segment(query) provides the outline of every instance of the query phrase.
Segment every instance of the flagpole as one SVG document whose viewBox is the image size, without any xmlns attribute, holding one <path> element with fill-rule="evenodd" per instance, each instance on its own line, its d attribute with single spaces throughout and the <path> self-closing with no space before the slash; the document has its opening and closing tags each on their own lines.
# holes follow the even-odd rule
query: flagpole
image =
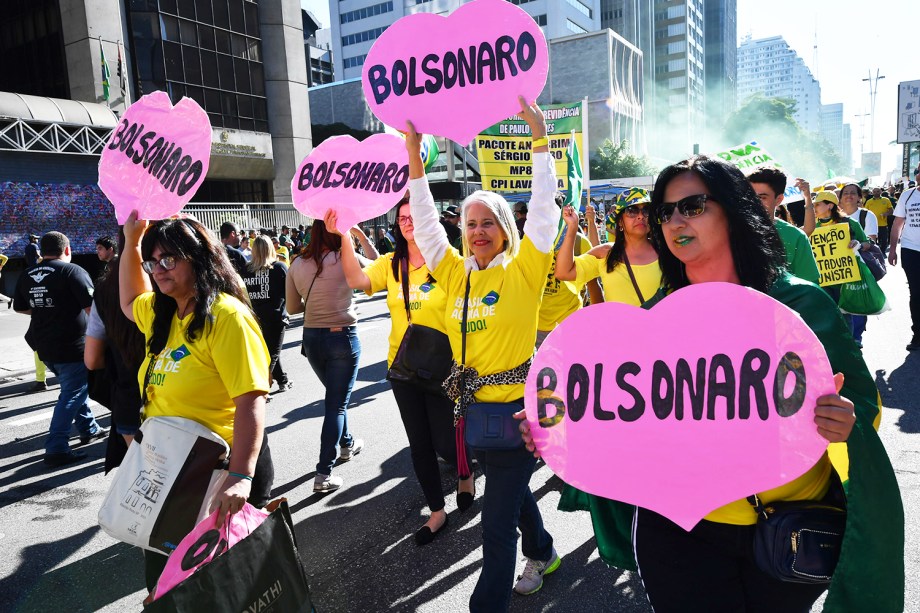
<svg viewBox="0 0 920 613">
<path fill-rule="evenodd" d="M 130 104 L 130 96 L 127 84 L 127 72 L 126 51 L 123 55 L 122 50 L 124 46 L 122 41 L 119 39 L 118 44 L 119 60 L 118 64 L 119 68 L 119 84 L 122 94 L 124 106 L 126 110 Z M 122 59 L 124 54 L 124 62 Z"/>
<path fill-rule="evenodd" d="M 586 204 L 591 202 L 590 167 L 589 154 L 590 148 L 589 143 L 587 106 L 588 108 L 588 98 L 584 97 L 581 103 L 582 129 L 582 149 L 581 153 L 582 159 L 582 170 L 584 179 L 584 183 L 587 191 L 587 197 Z"/>
</svg>

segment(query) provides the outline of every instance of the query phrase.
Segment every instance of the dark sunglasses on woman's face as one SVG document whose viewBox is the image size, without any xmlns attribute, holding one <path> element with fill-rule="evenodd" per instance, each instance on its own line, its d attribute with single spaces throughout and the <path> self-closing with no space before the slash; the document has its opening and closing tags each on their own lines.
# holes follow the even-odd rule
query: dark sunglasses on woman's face
<svg viewBox="0 0 920 613">
<path fill-rule="evenodd" d="M 645 206 L 631 205 L 625 208 L 624 211 L 625 216 L 632 218 L 642 216 L 649 217 L 649 212 Z"/>
<path fill-rule="evenodd" d="M 156 268 L 158 264 L 163 270 L 168 271 L 175 269 L 178 260 L 177 256 L 171 255 L 164 255 L 158 260 L 147 260 L 142 262 L 142 268 L 149 274 L 153 274 Z"/>
<path fill-rule="evenodd" d="M 705 210 L 707 201 L 714 199 L 710 196 L 705 194 L 699 194 L 686 197 L 675 202 L 662 202 L 659 206 L 657 212 L 658 220 L 660 224 L 668 223 L 672 217 L 675 207 L 684 218 L 692 218 L 701 215 Z"/>
</svg>

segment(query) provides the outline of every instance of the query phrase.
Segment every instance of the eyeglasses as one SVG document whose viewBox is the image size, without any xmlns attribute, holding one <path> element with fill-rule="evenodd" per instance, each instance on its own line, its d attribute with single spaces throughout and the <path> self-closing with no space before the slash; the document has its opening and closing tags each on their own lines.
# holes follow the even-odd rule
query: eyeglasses
<svg viewBox="0 0 920 613">
<path fill-rule="evenodd" d="M 166 255 L 157 260 L 147 260 L 142 262 L 142 268 L 149 274 L 153 274 L 158 264 L 163 270 L 168 271 L 175 269 L 179 258 L 173 255 Z"/>
<path fill-rule="evenodd" d="M 675 208 L 685 218 L 693 218 L 701 215 L 705 210 L 707 200 L 714 200 L 711 196 L 704 194 L 699 194 L 686 197 L 676 202 L 664 202 L 659 205 L 657 215 L 660 224 L 668 223 L 672 218 Z"/>
<path fill-rule="evenodd" d="M 648 209 L 644 206 L 630 205 L 625 208 L 623 212 L 627 217 L 634 218 L 641 216 L 649 217 L 649 213 Z"/>
<path fill-rule="evenodd" d="M 396 219 L 397 224 L 401 226 L 403 226 L 410 223 L 413 223 L 413 219 L 412 216 L 398 216 Z"/>
</svg>

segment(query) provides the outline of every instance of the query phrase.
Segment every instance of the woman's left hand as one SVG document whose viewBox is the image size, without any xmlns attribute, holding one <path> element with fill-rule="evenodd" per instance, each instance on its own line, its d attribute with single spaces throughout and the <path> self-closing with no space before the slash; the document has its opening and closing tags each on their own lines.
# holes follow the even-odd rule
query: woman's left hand
<svg viewBox="0 0 920 613">
<path fill-rule="evenodd" d="M 217 497 L 218 511 L 216 526 L 220 528 L 228 514 L 234 514 L 242 510 L 250 495 L 251 491 L 251 480 L 239 478 L 241 477 L 228 476 L 224 484 L 224 488 Z"/>
<path fill-rule="evenodd" d="M 520 420 L 519 429 L 526 448 L 533 453 L 534 457 L 539 458 L 541 457 L 540 452 L 536 449 L 530 429 L 529 423 L 526 420 L 526 410 L 522 410 L 512 415 L 515 419 Z"/>
<path fill-rule="evenodd" d="M 345 236 L 337 227 L 337 214 L 333 209 L 329 209 L 324 216 L 323 220 L 327 230 L 331 233 L 335 234 L 341 237 Z"/>
<path fill-rule="evenodd" d="M 532 139 L 544 138 L 547 134 L 546 123 L 544 115 L 542 111 L 536 103 L 528 104 L 526 100 L 523 96 L 518 96 L 521 107 L 521 112 L 517 115 L 525 121 L 531 129 Z"/>
<path fill-rule="evenodd" d="M 850 242 L 848 246 L 850 250 L 855 250 L 860 247 L 860 242 L 854 239 Z"/>
<path fill-rule="evenodd" d="M 847 440 L 855 424 L 855 406 L 849 399 L 838 395 L 843 386 L 844 378 L 843 373 L 837 373 L 834 377 L 837 394 L 824 395 L 818 398 L 815 410 L 815 422 L 818 428 L 818 433 L 830 442 L 843 442 Z"/>
</svg>

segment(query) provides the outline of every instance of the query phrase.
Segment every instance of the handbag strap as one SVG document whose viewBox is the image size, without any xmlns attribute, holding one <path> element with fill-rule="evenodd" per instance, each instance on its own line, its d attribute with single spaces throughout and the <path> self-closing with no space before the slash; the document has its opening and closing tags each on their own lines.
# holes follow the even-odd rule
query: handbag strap
<svg viewBox="0 0 920 613">
<path fill-rule="evenodd" d="M 155 365 L 156 357 L 153 353 L 148 353 L 149 360 L 147 369 L 145 373 L 143 385 L 141 390 L 142 394 L 142 409 L 147 405 L 148 401 L 147 388 Z"/>
<path fill-rule="evenodd" d="M 462 326 L 461 335 L 462 341 L 461 362 L 461 366 L 465 366 L 466 356 L 466 344 L 467 328 L 468 306 L 469 296 L 471 289 L 471 282 L 470 280 L 471 272 L 467 273 L 463 306 L 462 319 Z"/>
<path fill-rule="evenodd" d="M 645 301 L 634 274 L 627 255 L 624 248 L 623 256 L 623 260 L 627 270 L 630 279 L 634 289 L 640 302 L 640 305 L 644 303 Z"/>
<path fill-rule="evenodd" d="M 400 263 L 400 274 L 405 308 L 407 317 L 407 322 L 411 324 L 410 306 L 409 297 L 409 287 L 408 254 L 405 258 L 401 258 Z"/>
</svg>

